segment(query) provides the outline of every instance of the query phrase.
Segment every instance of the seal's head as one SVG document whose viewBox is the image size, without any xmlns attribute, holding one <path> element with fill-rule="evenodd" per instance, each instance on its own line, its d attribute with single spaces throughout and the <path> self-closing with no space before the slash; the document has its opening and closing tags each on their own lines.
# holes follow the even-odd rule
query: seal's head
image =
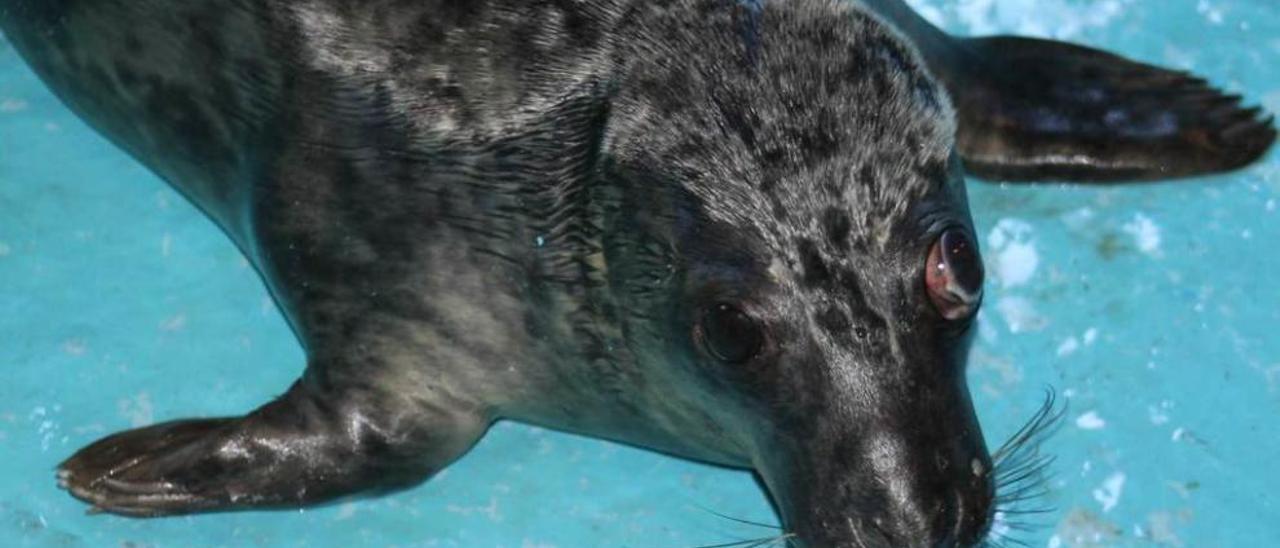
<svg viewBox="0 0 1280 548">
<path fill-rule="evenodd" d="M 654 17 L 638 31 L 652 33 L 633 57 L 611 114 L 609 144 L 613 162 L 611 175 L 629 191 L 615 223 L 625 226 L 610 258 L 611 277 L 626 289 L 627 329 L 635 359 L 645 363 L 648 419 L 704 446 L 723 448 L 706 458 L 751 465 L 766 484 L 788 529 L 806 546 L 930 546 L 978 543 L 985 537 L 995 510 L 992 466 L 964 380 L 971 321 L 979 304 L 983 274 L 953 143 L 954 121 L 948 99 L 907 46 L 882 24 L 839 2 L 775 2 L 756 9 L 706 2 L 705 18 Z"/>
</svg>

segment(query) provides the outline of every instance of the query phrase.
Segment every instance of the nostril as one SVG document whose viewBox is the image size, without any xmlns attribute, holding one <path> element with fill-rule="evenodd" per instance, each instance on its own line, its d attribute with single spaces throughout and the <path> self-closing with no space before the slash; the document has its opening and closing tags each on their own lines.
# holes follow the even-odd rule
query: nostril
<svg viewBox="0 0 1280 548">
<path fill-rule="evenodd" d="M 968 497 L 958 489 L 954 494 L 955 500 L 955 513 L 951 536 L 962 546 L 978 545 L 987 534 L 994 518 L 992 510 L 992 497 L 986 492 L 971 493 Z"/>
<path fill-rule="evenodd" d="M 940 452 L 935 454 L 934 463 L 938 472 L 946 472 L 950 465 L 950 460 L 944 453 Z"/>
</svg>

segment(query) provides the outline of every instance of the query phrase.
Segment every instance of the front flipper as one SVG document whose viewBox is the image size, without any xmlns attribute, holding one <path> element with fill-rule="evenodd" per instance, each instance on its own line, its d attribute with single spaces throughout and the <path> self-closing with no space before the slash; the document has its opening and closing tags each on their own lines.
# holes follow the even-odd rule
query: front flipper
<svg viewBox="0 0 1280 548">
<path fill-rule="evenodd" d="M 982 177 L 1005 180 L 1032 180 L 1055 179 L 1102 182 L 1191 176 L 1229 170 L 1248 164 L 1267 150 L 1277 136 L 1270 116 L 1264 116 L 1261 108 L 1242 108 L 1239 96 L 1223 94 L 1198 77 L 1132 61 L 1094 49 L 1048 40 L 1004 36 L 951 41 L 954 49 L 933 71 L 943 79 L 959 114 L 958 148 L 968 171 Z M 942 56 L 927 55 L 932 60 L 942 60 Z"/>
<path fill-rule="evenodd" d="M 59 466 L 58 483 L 96 510 L 141 517 L 248 508 L 296 506 L 320 502 L 364 490 L 405 488 L 426 479 L 461 455 L 479 439 L 488 421 L 471 413 L 436 410 L 427 414 L 400 407 L 395 396 L 377 397 L 364 391 L 320 392 L 301 380 L 284 396 L 243 417 L 175 421 L 117 433 L 85 447 Z"/>
</svg>

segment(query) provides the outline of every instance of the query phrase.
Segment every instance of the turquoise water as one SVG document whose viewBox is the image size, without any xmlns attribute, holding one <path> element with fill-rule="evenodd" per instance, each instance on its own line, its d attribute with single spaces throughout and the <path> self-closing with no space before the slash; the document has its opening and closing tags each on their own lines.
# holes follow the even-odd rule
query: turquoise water
<svg viewBox="0 0 1280 548">
<path fill-rule="evenodd" d="M 78 447 L 111 431 L 184 416 L 239 414 L 281 392 L 301 371 L 303 355 L 251 269 L 227 240 L 187 202 L 67 113 L 0 40 L 0 372 L 0 546 L 366 545 L 556 547 L 601 546 L 694 546 L 768 534 L 712 512 L 764 522 L 775 518 L 749 474 L 703 466 L 623 446 L 508 423 L 500 424 L 466 457 L 430 482 L 407 492 L 300 511 L 239 513 L 151 520 L 85 515 L 85 507 L 54 487 L 52 466 Z M 1057 456 L 1043 528 L 1021 538 L 1034 546 L 1280 546 L 1280 336 L 1280 290 L 1273 280 L 1280 265 L 1280 151 L 1248 169 L 1221 177 L 1121 188 L 971 184 L 971 198 L 991 277 L 969 375 L 990 443 L 997 444 L 1039 405 L 1043 386 L 1053 386 L 1069 405 L 1067 422 L 1046 448 Z M 1280 112 L 1280 4 L 1272 0 L 916 0 L 927 16 L 961 33 L 1015 32 L 1076 40 L 1161 64 L 1193 69 Z"/>
</svg>

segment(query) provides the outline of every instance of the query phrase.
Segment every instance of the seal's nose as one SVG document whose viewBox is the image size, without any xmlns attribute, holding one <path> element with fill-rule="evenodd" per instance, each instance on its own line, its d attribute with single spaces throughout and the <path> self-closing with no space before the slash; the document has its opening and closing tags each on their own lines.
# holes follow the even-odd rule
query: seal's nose
<svg viewBox="0 0 1280 548">
<path fill-rule="evenodd" d="M 991 524 L 995 497 L 990 458 L 984 447 L 965 443 L 953 443 L 918 453 L 902 455 L 902 460 L 889 477 L 896 477 L 897 485 L 885 491 L 883 511 L 878 513 L 879 522 L 876 526 L 887 538 L 886 546 L 947 547 L 979 545 L 986 536 Z"/>
<path fill-rule="evenodd" d="M 859 548 L 882 547 L 948 548 L 978 546 L 986 538 L 991 522 L 991 497 L 984 495 L 972 495 L 956 492 L 953 496 L 929 501 L 919 501 L 895 507 L 885 507 L 883 512 L 846 519 L 847 528 L 826 527 L 811 534 L 805 546 L 813 547 Z"/>
<path fill-rule="evenodd" d="M 995 496 L 989 456 L 980 448 L 950 446 L 939 450 L 935 444 L 930 450 L 911 453 L 870 455 L 866 460 L 868 464 L 849 471 L 837 481 L 827 479 L 803 484 L 804 492 L 793 492 L 805 498 L 788 500 L 799 504 L 783 505 L 783 509 L 807 508 L 806 512 L 792 512 L 787 517 L 788 525 L 799 537 L 802 546 L 813 548 L 848 548 L 895 547 L 936 548 L 980 545 L 986 537 L 993 518 Z"/>
<path fill-rule="evenodd" d="M 992 496 L 985 492 L 968 492 L 957 490 L 949 496 L 931 500 L 927 499 L 890 510 L 888 515 L 880 517 L 872 526 L 884 539 L 883 546 L 913 546 L 933 548 L 945 548 L 978 546 L 987 535 L 992 517 Z"/>
</svg>

